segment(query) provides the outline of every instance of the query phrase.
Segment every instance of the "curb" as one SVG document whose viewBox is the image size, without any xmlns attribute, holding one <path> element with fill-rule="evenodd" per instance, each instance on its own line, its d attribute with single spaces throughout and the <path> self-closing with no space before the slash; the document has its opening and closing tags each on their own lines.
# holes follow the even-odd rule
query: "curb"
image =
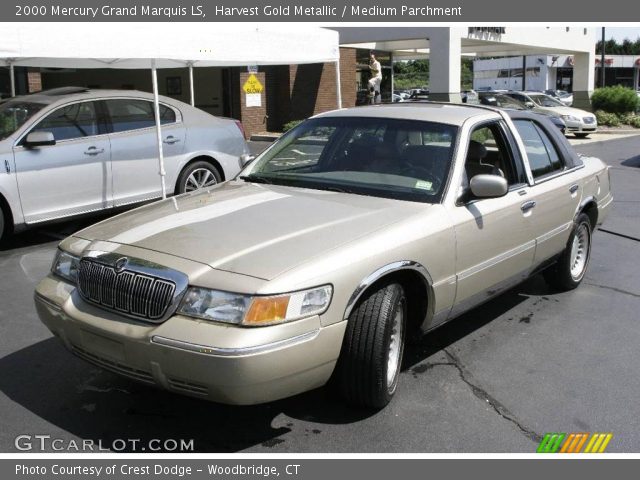
<svg viewBox="0 0 640 480">
<path fill-rule="evenodd" d="M 251 135 L 251 136 L 249 140 L 252 141 L 265 141 L 272 142 L 278 139 L 281 135 L 282 134 L 278 133 L 264 132 L 266 133 L 262 133 Z"/>
<path fill-rule="evenodd" d="M 613 130 L 606 129 L 608 130 L 599 130 L 594 134 L 625 134 L 627 135 L 640 134 L 640 129 L 623 129 L 617 130 L 611 129 Z"/>
</svg>

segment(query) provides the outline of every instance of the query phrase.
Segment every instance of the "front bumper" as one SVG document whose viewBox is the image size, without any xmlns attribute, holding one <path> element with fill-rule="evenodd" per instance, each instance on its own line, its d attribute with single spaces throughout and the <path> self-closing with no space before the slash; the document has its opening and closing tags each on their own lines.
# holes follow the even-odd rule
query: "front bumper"
<svg viewBox="0 0 640 480">
<path fill-rule="evenodd" d="M 597 123 L 588 124 L 581 121 L 580 122 L 576 122 L 568 120 L 565 120 L 566 126 L 566 131 L 572 133 L 593 133 L 597 132 Z"/>
<path fill-rule="evenodd" d="M 36 309 L 41 320 L 64 343 L 65 347 L 78 356 L 105 369 L 144 383 L 157 386 L 174 392 L 230 404 L 258 404 L 290 396 L 325 385 L 331 375 L 339 355 L 346 326 L 344 321 L 323 327 L 318 316 L 270 327 L 244 328 L 213 323 L 178 315 L 173 316 L 161 324 L 149 324 L 125 318 L 84 302 L 73 286 L 50 275 L 39 284 L 35 293 Z"/>
</svg>

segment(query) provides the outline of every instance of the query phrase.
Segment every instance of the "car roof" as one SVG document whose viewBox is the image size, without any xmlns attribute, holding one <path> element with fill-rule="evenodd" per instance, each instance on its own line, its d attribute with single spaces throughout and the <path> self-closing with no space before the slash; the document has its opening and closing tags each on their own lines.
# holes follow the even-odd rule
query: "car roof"
<svg viewBox="0 0 640 480">
<path fill-rule="evenodd" d="M 403 119 L 409 120 L 430 121 L 460 126 L 471 117 L 482 116 L 498 112 L 494 108 L 476 105 L 430 102 L 400 102 L 402 103 L 372 105 L 336 110 L 317 115 L 313 118 L 340 117 L 369 117 Z"/>
<path fill-rule="evenodd" d="M 153 100 L 153 94 L 136 90 L 97 89 L 93 89 L 81 87 L 59 87 L 13 98 L 21 100 L 50 105 L 72 101 L 90 99 L 98 97 L 101 98 L 107 98 L 111 97 L 118 98 L 127 97 L 148 99 Z M 160 96 L 159 98 L 164 102 L 175 102 L 171 98 Z"/>
</svg>

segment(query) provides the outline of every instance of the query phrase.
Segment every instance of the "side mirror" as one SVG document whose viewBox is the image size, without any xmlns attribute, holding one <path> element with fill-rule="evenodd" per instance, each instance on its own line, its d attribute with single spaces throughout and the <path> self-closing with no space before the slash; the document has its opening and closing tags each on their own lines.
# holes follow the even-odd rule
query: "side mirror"
<svg viewBox="0 0 640 480">
<path fill-rule="evenodd" d="M 498 175 L 484 174 L 480 174 L 473 177 L 470 182 L 470 188 L 473 195 L 479 198 L 494 198 L 501 197 L 507 194 L 508 186 L 506 179 Z"/>
<path fill-rule="evenodd" d="M 248 154 L 244 154 L 240 156 L 240 167 L 242 168 L 244 167 L 253 161 L 256 157 L 253 155 Z"/>
<path fill-rule="evenodd" d="M 31 147 L 48 146 L 55 145 L 56 143 L 53 133 L 48 131 L 36 131 L 28 134 L 23 144 L 27 147 Z"/>
<path fill-rule="evenodd" d="M 527 101 L 524 105 L 529 109 L 533 109 L 535 105 L 533 102 Z"/>
</svg>

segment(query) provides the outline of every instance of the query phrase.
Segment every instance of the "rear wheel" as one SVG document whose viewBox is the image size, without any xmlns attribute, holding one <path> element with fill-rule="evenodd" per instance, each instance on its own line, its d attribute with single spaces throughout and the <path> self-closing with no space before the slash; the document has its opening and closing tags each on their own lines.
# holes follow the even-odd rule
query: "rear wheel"
<svg viewBox="0 0 640 480">
<path fill-rule="evenodd" d="M 0 241 L 1 243 L 5 239 L 6 235 L 6 231 L 4 230 L 8 230 L 7 223 L 8 223 L 6 219 L 7 217 L 6 213 L 5 213 L 3 208 L 0 204 Z"/>
<path fill-rule="evenodd" d="M 591 242 L 591 237 L 592 229 L 590 219 L 585 213 L 581 213 L 576 220 L 566 248 L 555 265 L 544 272 L 545 280 L 553 287 L 559 290 L 568 290 L 575 289 L 581 282 L 585 276 L 590 258 Z"/>
<path fill-rule="evenodd" d="M 179 194 L 213 186 L 221 182 L 222 177 L 221 174 L 215 166 L 205 161 L 198 161 L 191 164 L 185 168 L 178 179 L 177 192 Z"/>
<path fill-rule="evenodd" d="M 337 385 L 343 397 L 352 404 L 372 408 L 382 408 L 390 402 L 397 388 L 405 342 L 407 306 L 403 288 L 397 282 L 384 285 L 372 292 L 354 309 L 349 318 L 341 354 L 336 372 Z"/>
</svg>

